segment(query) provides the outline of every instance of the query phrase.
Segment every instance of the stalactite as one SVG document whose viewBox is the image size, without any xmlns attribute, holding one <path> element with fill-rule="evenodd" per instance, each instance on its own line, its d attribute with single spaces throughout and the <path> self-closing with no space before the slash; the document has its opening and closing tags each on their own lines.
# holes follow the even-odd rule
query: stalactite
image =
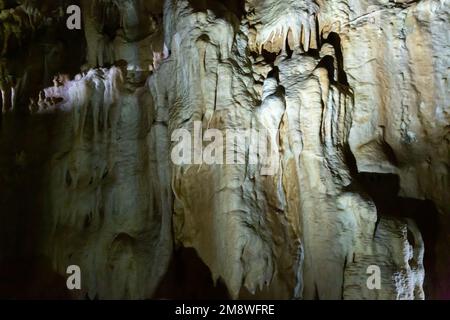
<svg viewBox="0 0 450 320">
<path fill-rule="evenodd" d="M 44 256 L 50 272 L 65 277 L 68 265 L 81 266 L 83 289 L 71 298 L 130 299 L 177 296 L 170 284 L 184 266 L 207 271 L 203 277 L 180 276 L 180 287 L 186 289 L 189 279 L 201 279 L 204 286 L 217 286 L 221 289 L 201 288 L 197 290 L 237 299 L 417 299 L 445 297 L 448 283 L 449 172 L 448 31 L 449 2 L 444 0 L 399 1 L 315 0 L 163 0 L 79 0 L 83 18 L 82 31 L 70 31 L 65 29 L 65 1 L 43 1 L 0 2 L 0 105 L 2 109 L 0 132 L 0 190 L 0 251 L 0 282 L 3 261 Z M 173 138 L 181 131 L 188 141 L 190 160 L 177 164 L 172 155 L 181 142 Z M 380 270 L 380 288 L 375 290 L 368 285 L 368 270 Z M 22 224 L 36 226 L 31 240 Z M 221 162 L 210 161 L 213 153 Z"/>
</svg>

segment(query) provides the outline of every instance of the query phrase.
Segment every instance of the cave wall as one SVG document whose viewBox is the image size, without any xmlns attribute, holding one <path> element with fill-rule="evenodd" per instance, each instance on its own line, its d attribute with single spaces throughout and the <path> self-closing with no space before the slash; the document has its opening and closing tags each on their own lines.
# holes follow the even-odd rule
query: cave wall
<svg viewBox="0 0 450 320">
<path fill-rule="evenodd" d="M 76 263 L 83 271 L 83 290 L 74 298 L 133 299 L 176 297 L 173 278 L 181 279 L 180 288 L 197 278 L 176 275 L 182 270 L 209 269 L 211 281 L 198 281 L 205 287 L 217 284 L 222 289 L 198 291 L 223 297 L 224 286 L 231 298 L 324 299 L 403 299 L 448 298 L 449 275 L 449 87 L 447 79 L 449 64 L 449 2 L 445 0 L 397 1 L 372 0 L 288 1 L 97 0 L 80 2 L 84 26 L 79 32 L 65 29 L 64 1 L 51 5 L 22 1 L 0 2 L 2 118 L 0 140 L 0 236 L 0 280 L 15 277 L 9 270 L 16 265 L 39 260 L 55 278 L 65 276 L 66 266 Z M 182 128 L 194 135 L 199 129 L 268 131 L 272 171 L 268 175 L 260 153 L 256 162 L 249 161 L 251 152 L 258 142 L 253 135 L 229 147 L 246 161 L 234 165 L 195 163 L 177 165 L 170 159 L 176 143 L 172 135 Z M 381 267 L 381 290 L 371 290 L 366 286 L 367 268 L 373 264 Z"/>
</svg>

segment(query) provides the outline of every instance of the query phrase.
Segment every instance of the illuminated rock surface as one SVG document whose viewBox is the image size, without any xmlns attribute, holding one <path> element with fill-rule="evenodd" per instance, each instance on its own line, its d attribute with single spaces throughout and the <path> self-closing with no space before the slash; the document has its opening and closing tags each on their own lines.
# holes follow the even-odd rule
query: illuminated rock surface
<svg viewBox="0 0 450 320">
<path fill-rule="evenodd" d="M 3 111 L 0 140 L 0 279 L 11 277 L 13 266 L 44 260 L 36 272 L 46 278 L 64 277 L 67 266 L 75 263 L 82 268 L 83 291 L 74 298 L 168 298 L 211 297 L 301 299 L 404 299 L 449 298 L 449 205 L 450 116 L 448 72 L 450 66 L 449 29 L 450 3 L 445 0 L 398 1 L 366 0 L 293 1 L 281 0 L 188 1 L 101 0 L 81 2 L 83 31 L 65 30 L 65 6 L 0 1 L 0 82 Z M 275 155 L 274 172 L 263 175 L 263 164 L 249 162 L 248 154 L 256 142 L 251 137 L 237 147 L 246 163 L 233 165 L 205 164 L 174 165 L 170 156 L 175 144 L 170 138 L 177 128 L 194 132 L 194 123 L 201 123 L 202 129 L 280 130 L 267 141 Z M 370 290 L 367 284 L 369 266 L 381 268 L 381 290 Z M 0 295 L 7 296 L 8 285 L 2 285 Z"/>
</svg>

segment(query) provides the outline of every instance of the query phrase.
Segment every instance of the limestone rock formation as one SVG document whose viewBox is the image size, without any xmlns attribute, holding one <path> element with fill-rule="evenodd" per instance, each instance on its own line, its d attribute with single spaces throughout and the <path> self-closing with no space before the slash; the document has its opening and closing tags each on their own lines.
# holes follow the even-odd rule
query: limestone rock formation
<svg viewBox="0 0 450 320">
<path fill-rule="evenodd" d="M 209 269 L 211 282 L 203 286 L 225 286 L 229 298 L 324 299 L 404 299 L 449 298 L 450 228 L 449 208 L 450 118 L 448 72 L 450 65 L 450 3 L 446 0 L 395 1 L 383 0 L 230 0 L 81 0 L 82 31 L 63 31 L 66 2 L 0 1 L 0 79 L 3 111 L 0 136 L 0 278 L 17 261 L 45 259 L 48 271 L 64 277 L 67 265 L 79 265 L 83 273 L 83 290 L 73 298 L 142 299 L 180 297 L 169 285 L 173 273 L 196 275 L 198 270 Z M 204 162 L 208 142 L 217 143 L 218 135 L 231 142 L 216 150 L 241 159 L 234 164 Z M 179 164 L 172 160 L 179 141 L 174 138 L 181 129 L 192 139 L 192 161 Z M 259 147 L 261 142 L 255 132 L 267 132 L 268 163 Z M 380 287 L 374 289 L 367 283 L 374 267 L 380 271 Z M 20 196 L 29 187 L 28 206 L 20 205 Z M 14 238 L 26 236 L 29 224 L 35 225 L 30 241 Z M 193 280 L 179 276 L 175 286 L 184 287 Z M 192 249 L 193 255 L 178 251 Z M 9 211 L 19 217 L 10 220 Z"/>
</svg>

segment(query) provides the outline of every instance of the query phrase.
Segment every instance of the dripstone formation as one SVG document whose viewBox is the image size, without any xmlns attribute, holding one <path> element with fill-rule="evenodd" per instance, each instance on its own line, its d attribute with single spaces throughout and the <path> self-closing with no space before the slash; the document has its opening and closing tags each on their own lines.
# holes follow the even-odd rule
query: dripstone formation
<svg viewBox="0 0 450 320">
<path fill-rule="evenodd" d="M 450 0 L 391 1 L 385 0 L 113 0 L 54 1 L 0 0 L 0 80 L 2 116 L 0 126 L 0 297 L 116 299 L 187 298 L 362 299 L 423 299 L 450 298 L 450 88 L 448 80 L 450 64 Z M 176 143 L 171 137 L 180 128 L 193 134 L 198 123 L 202 129 L 267 131 L 276 133 L 267 139 L 275 172 L 261 175 L 264 163 L 248 161 L 250 152 L 257 142 L 251 137 L 234 146 L 245 161 L 237 164 L 173 163 L 171 156 Z M 66 268 L 76 264 L 82 271 L 82 290 L 69 292 L 65 287 Z M 66 28 L 67 6 L 80 6 L 82 23 L 80 31 Z M 381 272 L 379 289 L 368 284 L 374 265 Z"/>
</svg>

